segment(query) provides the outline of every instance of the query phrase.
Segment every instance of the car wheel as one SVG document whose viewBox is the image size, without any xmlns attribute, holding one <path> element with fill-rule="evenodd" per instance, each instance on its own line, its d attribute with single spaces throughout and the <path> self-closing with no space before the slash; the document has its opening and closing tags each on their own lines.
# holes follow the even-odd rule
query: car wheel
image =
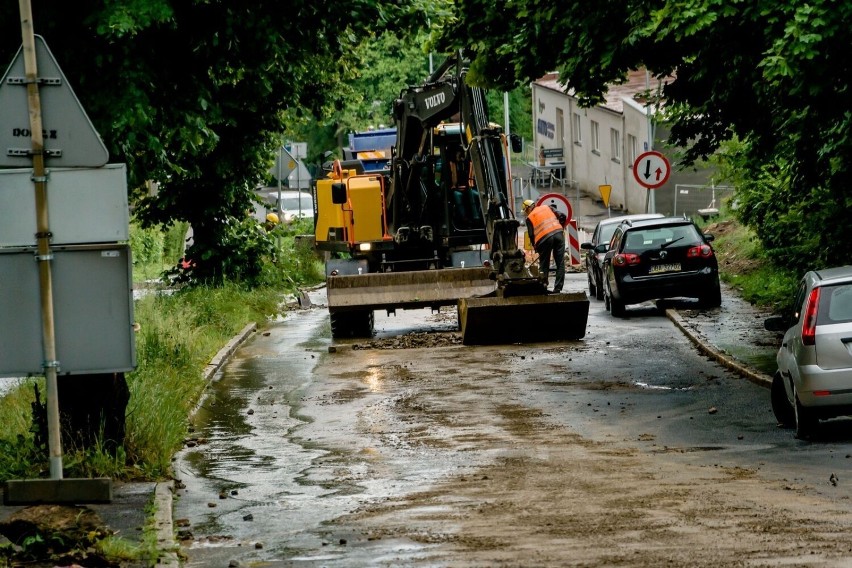
<svg viewBox="0 0 852 568">
<path fill-rule="evenodd" d="M 721 294 L 721 289 L 718 277 L 711 289 L 702 296 L 699 301 L 704 308 L 715 308 L 721 306 L 722 301 Z"/>
<path fill-rule="evenodd" d="M 588 285 L 589 293 L 590 297 L 596 297 L 597 299 L 597 288 L 593 283 L 590 271 L 588 274 L 587 272 L 588 280 Z"/>
<path fill-rule="evenodd" d="M 624 302 L 620 300 L 616 300 L 615 298 L 610 298 L 610 304 L 611 312 L 614 317 L 619 317 L 621 318 L 626 316 L 626 306 Z"/>
<path fill-rule="evenodd" d="M 606 310 L 606 311 L 610 311 L 611 307 L 611 302 L 610 295 L 608 292 L 608 284 L 607 287 L 605 294 L 604 292 L 604 306 Z"/>
<path fill-rule="evenodd" d="M 794 389 L 794 395 L 795 403 L 794 407 L 795 415 L 795 426 L 796 430 L 795 434 L 796 438 L 806 440 L 811 438 L 816 428 L 818 421 L 814 415 L 812 410 L 802 406 L 795 388 Z"/>
<path fill-rule="evenodd" d="M 603 300 L 604 298 L 604 292 L 603 287 L 600 283 L 602 282 L 603 278 L 601 274 L 598 279 L 597 281 L 599 284 L 596 287 L 596 296 L 595 296 L 597 300 Z"/>
<path fill-rule="evenodd" d="M 771 405 L 775 418 L 782 427 L 790 428 L 796 425 L 796 415 L 793 407 L 788 400 L 783 379 L 780 372 L 776 372 L 773 378 L 770 395 L 771 395 Z"/>
</svg>

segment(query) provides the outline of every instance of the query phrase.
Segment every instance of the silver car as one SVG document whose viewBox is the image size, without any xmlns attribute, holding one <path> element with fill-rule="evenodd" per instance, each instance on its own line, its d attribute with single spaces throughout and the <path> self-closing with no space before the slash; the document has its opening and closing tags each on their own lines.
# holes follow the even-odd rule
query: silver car
<svg viewBox="0 0 852 568">
<path fill-rule="evenodd" d="M 269 212 L 276 213 L 282 223 L 289 223 L 298 218 L 314 218 L 314 207 L 312 195 L 308 192 L 287 189 L 280 191 L 280 204 L 279 200 L 279 191 L 274 188 L 265 188 L 257 191 L 258 201 L 265 206 L 258 219 L 263 220 Z"/>
<path fill-rule="evenodd" d="M 778 367 L 771 388 L 771 401 L 774 414 L 779 423 L 786 427 L 795 427 L 797 438 L 809 438 L 814 432 L 819 420 L 852 414 L 852 265 L 835 268 L 807 272 L 800 282 L 795 297 L 792 313 L 767 319 L 764 326 L 771 331 L 784 331 L 783 341 L 776 358 Z"/>
</svg>

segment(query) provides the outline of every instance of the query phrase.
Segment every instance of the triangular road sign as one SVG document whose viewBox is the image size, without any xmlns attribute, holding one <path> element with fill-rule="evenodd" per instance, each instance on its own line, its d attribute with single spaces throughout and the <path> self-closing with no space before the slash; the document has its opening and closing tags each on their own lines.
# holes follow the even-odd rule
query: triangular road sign
<svg viewBox="0 0 852 568">
<path fill-rule="evenodd" d="M 286 180 L 290 174 L 297 166 L 296 160 L 291 153 L 286 147 L 281 146 L 274 162 L 268 173 L 277 180 L 282 181 Z"/>
<path fill-rule="evenodd" d="M 609 203 L 611 194 L 612 186 L 608 184 L 603 185 L 599 185 L 599 191 L 603 201 L 605 207 L 609 207 Z"/>
<path fill-rule="evenodd" d="M 99 167 L 105 165 L 109 158 L 107 150 L 42 37 L 35 34 L 35 45 L 44 138 L 45 162 L 48 167 Z M 0 82 L 0 166 L 17 167 L 32 167 L 32 140 L 30 130 L 27 87 L 22 46 Z"/>
</svg>

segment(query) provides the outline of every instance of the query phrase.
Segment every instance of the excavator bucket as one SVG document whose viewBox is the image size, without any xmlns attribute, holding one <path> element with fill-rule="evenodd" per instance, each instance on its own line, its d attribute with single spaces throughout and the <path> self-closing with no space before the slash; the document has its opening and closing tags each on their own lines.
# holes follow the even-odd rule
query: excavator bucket
<svg viewBox="0 0 852 568">
<path fill-rule="evenodd" d="M 585 334 L 589 308 L 589 301 L 585 292 L 577 293 L 504 297 L 496 296 L 460 299 L 458 308 L 463 344 L 468 345 L 502 344 L 544 342 L 581 339 Z"/>
</svg>

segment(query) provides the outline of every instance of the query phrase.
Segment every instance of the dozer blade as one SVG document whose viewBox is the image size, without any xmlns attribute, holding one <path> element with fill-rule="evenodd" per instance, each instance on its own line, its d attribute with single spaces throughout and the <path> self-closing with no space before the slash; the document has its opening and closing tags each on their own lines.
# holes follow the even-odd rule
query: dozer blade
<svg viewBox="0 0 852 568">
<path fill-rule="evenodd" d="M 338 311 L 431 308 L 456 304 L 460 298 L 484 295 L 493 292 L 497 283 L 490 277 L 491 269 L 483 267 L 455 268 L 435 270 L 402 272 L 376 273 L 334 276 L 327 278 L 327 292 L 329 308 Z"/>
<path fill-rule="evenodd" d="M 517 296 L 505 298 L 497 296 L 476 298 L 466 298 L 459 300 L 459 321 L 464 345 L 473 345 L 545 342 L 580 339 L 585 335 L 590 301 L 584 291 L 579 293 Z"/>
</svg>

